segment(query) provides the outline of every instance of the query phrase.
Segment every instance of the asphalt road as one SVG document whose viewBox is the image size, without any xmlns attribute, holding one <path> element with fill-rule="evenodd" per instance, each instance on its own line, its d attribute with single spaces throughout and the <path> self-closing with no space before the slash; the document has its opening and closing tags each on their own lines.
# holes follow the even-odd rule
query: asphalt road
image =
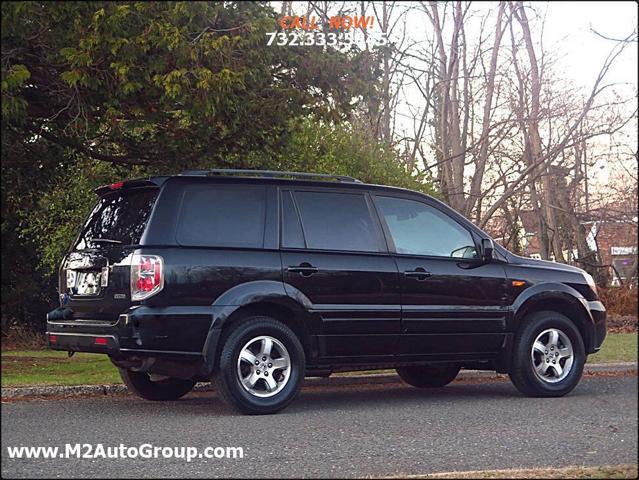
<svg viewBox="0 0 639 480">
<path fill-rule="evenodd" d="M 2 404 L 2 477 L 219 477 L 320 477 L 383 476 L 486 469 L 637 463 L 637 376 L 585 378 L 571 395 L 557 399 L 533 399 L 520 397 L 509 382 L 455 383 L 442 389 L 423 391 L 400 385 L 306 388 L 291 407 L 278 415 L 255 417 L 230 414 L 212 393 L 194 394 L 178 402 L 151 403 L 124 396 L 86 399 L 17 402 Z M 157 446 L 236 446 L 244 448 L 243 459 L 195 459 L 188 463 L 180 459 L 71 459 L 29 460 L 8 458 L 7 446 L 61 446 L 68 443 L 138 446 L 147 442 Z"/>
</svg>

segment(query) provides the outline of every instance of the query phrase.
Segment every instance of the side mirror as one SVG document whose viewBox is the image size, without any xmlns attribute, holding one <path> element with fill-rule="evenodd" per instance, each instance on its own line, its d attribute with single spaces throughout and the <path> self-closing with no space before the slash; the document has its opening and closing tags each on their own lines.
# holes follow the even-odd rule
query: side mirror
<svg viewBox="0 0 639 480">
<path fill-rule="evenodd" d="M 490 263 L 493 259 L 494 244 L 492 239 L 486 238 L 481 240 L 481 254 L 482 260 L 486 263 Z"/>
</svg>

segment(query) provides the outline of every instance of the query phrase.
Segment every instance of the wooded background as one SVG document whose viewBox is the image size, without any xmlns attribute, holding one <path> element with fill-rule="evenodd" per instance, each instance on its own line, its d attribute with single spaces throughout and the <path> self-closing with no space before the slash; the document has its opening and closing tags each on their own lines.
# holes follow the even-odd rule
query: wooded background
<svg viewBox="0 0 639 480">
<path fill-rule="evenodd" d="M 476 11 L 470 2 L 284 2 L 8 2 L 2 3 L 2 325 L 42 329 L 46 312 L 57 304 L 55 270 L 95 199 L 91 190 L 100 184 L 157 173 L 177 173 L 188 168 L 267 168 L 352 175 L 369 182 L 401 186 L 436 195 L 498 237 L 512 251 L 521 252 L 522 215 L 530 211 L 538 221 L 541 257 L 581 265 L 600 277 L 605 270 L 587 242 L 584 221 L 603 218 L 637 224 L 637 124 L 636 85 L 623 89 L 607 81 L 607 75 L 625 48 L 636 48 L 636 29 L 621 38 L 605 38 L 611 51 L 587 90 L 570 83 L 556 67 L 556 56 L 543 48 L 543 17 L 535 5 L 500 2 Z M 334 15 L 371 15 L 390 40 L 387 46 L 357 46 L 340 50 L 329 47 L 268 46 L 266 33 L 279 30 L 278 18 L 285 14 L 315 16 L 325 23 Z M 588 190 L 589 170 L 603 159 L 614 174 L 606 189 Z M 426 39 L 415 40 L 410 22 L 417 15 Z"/>
</svg>

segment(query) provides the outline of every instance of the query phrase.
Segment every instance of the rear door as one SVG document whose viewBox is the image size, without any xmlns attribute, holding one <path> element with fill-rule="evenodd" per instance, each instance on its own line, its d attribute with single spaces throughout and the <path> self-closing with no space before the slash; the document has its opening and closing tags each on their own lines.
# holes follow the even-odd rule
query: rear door
<svg viewBox="0 0 639 480">
<path fill-rule="evenodd" d="M 506 293 L 506 276 L 503 266 L 498 262 L 485 264 L 478 260 L 477 247 L 478 237 L 447 213 L 433 204 L 413 198 L 376 195 L 375 203 L 382 219 L 398 265 L 402 288 L 402 333 L 398 354 L 406 359 L 413 357 L 437 359 L 456 358 L 480 358 L 499 351 L 505 335 L 507 310 Z"/>
<path fill-rule="evenodd" d="M 129 283 L 130 265 L 127 259 L 142 237 L 160 189 L 156 185 L 147 187 L 120 188 L 101 196 L 75 241 L 70 251 L 64 259 L 60 267 L 59 292 L 65 297 L 66 305 L 74 311 L 75 317 L 100 320 L 115 320 L 119 314 L 130 305 L 130 287 Z"/>
<path fill-rule="evenodd" d="M 392 357 L 396 349 L 400 327 L 400 305 L 399 278 L 395 262 L 388 253 L 378 220 L 367 192 L 360 190 L 313 189 L 297 188 L 280 190 L 282 223 L 281 250 L 285 284 L 290 294 L 294 296 L 299 292 L 310 300 L 312 313 L 318 319 L 316 332 L 323 360 L 339 362 L 362 362 Z"/>
</svg>

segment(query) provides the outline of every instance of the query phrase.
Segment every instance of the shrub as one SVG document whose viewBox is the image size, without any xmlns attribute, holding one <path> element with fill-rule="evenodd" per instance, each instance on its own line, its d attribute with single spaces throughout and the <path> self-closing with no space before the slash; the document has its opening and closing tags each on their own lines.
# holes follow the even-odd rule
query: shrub
<svg viewBox="0 0 639 480">
<path fill-rule="evenodd" d="M 637 315 L 638 305 L 638 291 L 636 286 L 622 286 L 620 287 L 603 287 L 598 289 L 600 299 L 605 306 L 610 316 Z"/>
</svg>

